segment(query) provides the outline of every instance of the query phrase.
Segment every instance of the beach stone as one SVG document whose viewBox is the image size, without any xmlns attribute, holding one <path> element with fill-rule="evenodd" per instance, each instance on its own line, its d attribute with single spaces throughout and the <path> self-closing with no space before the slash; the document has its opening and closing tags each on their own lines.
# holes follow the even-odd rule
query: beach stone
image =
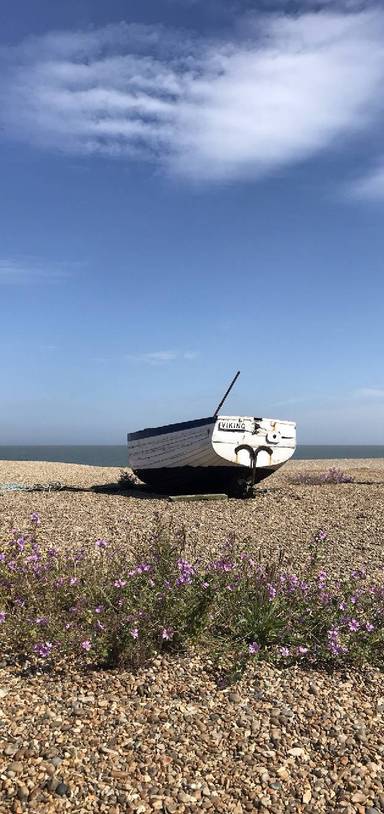
<svg viewBox="0 0 384 814">
<path fill-rule="evenodd" d="M 18 761 L 14 762 L 11 762 L 8 767 L 8 771 L 12 771 L 14 773 L 18 773 L 22 772 L 24 767 L 22 762 Z"/>
<path fill-rule="evenodd" d="M 9 743 L 5 746 L 4 750 L 4 754 L 8 756 L 12 756 L 16 753 L 18 748 L 16 744 Z"/>
<path fill-rule="evenodd" d="M 55 790 L 56 794 L 62 797 L 67 796 L 69 796 L 70 792 L 70 788 L 69 787 L 66 783 L 62 782 L 60 782 L 57 786 Z"/>
<path fill-rule="evenodd" d="M 17 795 L 20 801 L 24 801 L 28 799 L 29 797 L 29 790 L 27 786 L 23 784 L 19 785 L 17 791 Z"/>
<path fill-rule="evenodd" d="M 367 800 L 367 795 L 363 792 L 356 792 L 352 795 L 351 799 L 353 803 L 363 803 Z"/>
</svg>

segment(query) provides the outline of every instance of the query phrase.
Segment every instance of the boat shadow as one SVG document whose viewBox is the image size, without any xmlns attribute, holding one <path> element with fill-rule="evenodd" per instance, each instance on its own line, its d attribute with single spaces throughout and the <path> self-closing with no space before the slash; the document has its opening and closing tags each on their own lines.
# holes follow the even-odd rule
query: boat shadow
<svg viewBox="0 0 384 814">
<path fill-rule="evenodd" d="M 86 487 L 71 485 L 66 485 L 61 483 L 47 484 L 37 484 L 25 488 L 19 491 L 38 492 L 47 492 L 100 494 L 104 495 L 133 498 L 140 500 L 163 500 L 175 502 L 181 501 L 206 500 L 228 500 L 227 494 L 213 492 L 208 494 L 204 493 L 188 494 L 181 492 L 170 493 L 166 492 L 157 493 L 152 491 L 144 484 L 132 484 L 128 485 L 117 482 L 114 483 L 109 482 L 102 484 L 96 484 Z"/>
<path fill-rule="evenodd" d="M 98 494 L 115 495 L 119 496 L 132 497 L 145 500 L 166 499 L 169 495 L 155 493 L 151 491 L 143 484 L 132 484 L 128 486 L 115 482 L 117 483 L 96 484 L 90 487 L 88 491 Z"/>
<path fill-rule="evenodd" d="M 197 500 L 219 500 L 228 499 L 229 495 L 217 492 L 205 493 L 164 492 L 154 492 L 143 483 L 126 483 L 118 481 L 94 484 L 90 486 L 79 486 L 53 482 L 45 484 L 35 484 L 31 486 L 25 486 L 18 491 L 36 492 L 88 493 L 113 496 L 134 498 L 140 500 L 164 500 L 177 502 Z M 251 501 L 258 497 L 272 495 L 277 496 L 288 491 L 280 485 L 265 487 L 257 487 L 252 495 L 245 497 L 235 497 L 231 499 L 242 502 Z"/>
<path fill-rule="evenodd" d="M 124 484 L 117 482 L 110 482 L 88 486 L 67 485 L 59 482 L 45 484 L 35 484 L 31 486 L 22 486 L 18 491 L 25 491 L 31 493 L 44 492 L 51 493 L 55 492 L 66 493 L 88 493 L 133 497 L 137 499 L 151 500 L 158 499 L 167 499 L 168 495 L 151 492 L 145 484 Z"/>
</svg>

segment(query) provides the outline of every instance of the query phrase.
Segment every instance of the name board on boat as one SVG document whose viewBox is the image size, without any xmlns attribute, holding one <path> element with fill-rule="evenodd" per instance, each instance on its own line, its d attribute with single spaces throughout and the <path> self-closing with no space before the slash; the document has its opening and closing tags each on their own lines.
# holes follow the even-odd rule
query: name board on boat
<svg viewBox="0 0 384 814">
<path fill-rule="evenodd" d="M 233 432 L 244 432 L 246 428 L 243 421 L 220 420 L 218 425 L 218 429 L 221 430 Z"/>
</svg>

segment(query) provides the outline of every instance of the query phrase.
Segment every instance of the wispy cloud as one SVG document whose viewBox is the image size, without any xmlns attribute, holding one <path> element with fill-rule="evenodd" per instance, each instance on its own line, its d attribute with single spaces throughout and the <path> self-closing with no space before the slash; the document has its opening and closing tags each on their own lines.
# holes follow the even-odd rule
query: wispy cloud
<svg viewBox="0 0 384 814">
<path fill-rule="evenodd" d="M 384 400 L 384 387 L 367 387 L 358 389 L 354 393 L 354 397 L 358 399 Z"/>
<path fill-rule="evenodd" d="M 380 113 L 384 70 L 384 12 L 379 9 L 347 12 L 353 5 L 346 0 L 341 6 L 321 3 L 316 14 L 307 3 L 295 16 L 282 13 L 249 15 L 239 22 L 230 41 L 209 40 L 156 26 L 130 25 L 123 23 L 89 31 L 55 32 L 0 50 L 0 118 L 4 135 L 42 147 L 79 155 L 97 154 L 154 161 L 173 174 L 202 181 L 257 177 L 288 164 L 298 162 L 351 137 L 369 127 Z"/>
<path fill-rule="evenodd" d="M 24 259 L 0 259 L 0 284 L 7 285 L 46 284 L 59 281 L 68 278 L 71 274 L 70 270 L 60 264 L 45 263 L 40 261 Z"/>
<path fill-rule="evenodd" d="M 332 402 L 338 399 L 337 395 L 323 394 L 318 394 L 311 394 L 294 396 L 275 402 L 275 406 L 282 406 L 301 405 L 310 404 L 314 402 L 317 404 L 322 404 Z"/>
<path fill-rule="evenodd" d="M 146 363 L 152 365 L 160 365 L 178 360 L 192 361 L 198 357 L 198 353 L 194 351 L 187 351 L 183 352 L 179 351 L 162 350 L 143 353 L 127 354 L 126 358 L 130 361 Z"/>
<path fill-rule="evenodd" d="M 362 387 L 348 393 L 340 394 L 341 393 L 325 394 L 318 393 L 316 394 L 305 394 L 289 397 L 283 400 L 275 402 L 275 406 L 306 405 L 310 405 L 315 402 L 319 407 L 325 404 L 342 404 L 346 405 L 350 404 L 352 399 L 354 402 L 371 400 L 370 401 L 384 400 L 384 387 Z"/>
<path fill-rule="evenodd" d="M 382 162 L 378 164 L 372 169 L 368 171 L 363 175 L 350 183 L 346 190 L 346 196 L 361 200 L 372 201 L 379 201 L 384 200 L 384 159 Z"/>
</svg>

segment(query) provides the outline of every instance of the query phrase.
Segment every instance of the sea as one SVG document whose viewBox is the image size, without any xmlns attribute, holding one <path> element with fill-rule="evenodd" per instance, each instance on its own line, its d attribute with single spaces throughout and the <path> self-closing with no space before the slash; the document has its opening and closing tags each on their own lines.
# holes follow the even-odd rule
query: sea
<svg viewBox="0 0 384 814">
<path fill-rule="evenodd" d="M 60 462 L 106 467 L 127 467 L 127 447 L 123 445 L 98 445 L 24 446 L 20 445 L 12 446 L 0 446 L 0 460 Z M 294 455 L 294 459 L 304 460 L 372 458 L 384 458 L 384 446 L 352 445 L 298 445 Z"/>
</svg>

